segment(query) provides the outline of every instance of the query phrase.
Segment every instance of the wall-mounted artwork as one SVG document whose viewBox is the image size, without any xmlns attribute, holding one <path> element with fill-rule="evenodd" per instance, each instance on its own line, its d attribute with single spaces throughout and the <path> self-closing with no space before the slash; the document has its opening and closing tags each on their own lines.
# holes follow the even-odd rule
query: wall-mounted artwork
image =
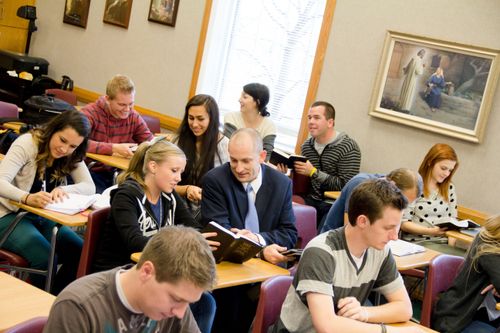
<svg viewBox="0 0 500 333">
<path fill-rule="evenodd" d="M 175 25 L 179 3 L 179 0 L 151 0 L 149 13 L 148 20 L 151 21 L 171 26 L 175 26 Z"/>
<path fill-rule="evenodd" d="M 106 0 L 104 13 L 103 22 L 116 25 L 121 27 L 128 28 L 129 23 L 130 19 L 132 4 L 132 0 Z"/>
<path fill-rule="evenodd" d="M 369 114 L 376 117 L 474 142 L 481 142 L 499 75 L 500 68 L 498 61 L 499 51 L 495 50 L 394 32 L 388 32 L 378 73 Z"/>
<path fill-rule="evenodd" d="M 65 7 L 63 19 L 63 22 L 66 23 L 86 28 L 88 17 L 90 5 L 90 0 L 65 0 Z"/>
</svg>

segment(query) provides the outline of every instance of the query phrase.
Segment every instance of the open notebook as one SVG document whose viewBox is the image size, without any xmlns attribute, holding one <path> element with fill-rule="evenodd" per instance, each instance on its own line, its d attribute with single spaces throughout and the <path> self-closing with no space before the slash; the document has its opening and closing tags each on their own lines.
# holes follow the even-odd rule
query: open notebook
<svg viewBox="0 0 500 333">
<path fill-rule="evenodd" d="M 45 209 L 54 211 L 59 212 L 64 214 L 73 215 L 83 211 L 90 207 L 95 201 L 99 198 L 100 194 L 88 195 L 84 195 L 69 193 L 67 198 L 66 198 L 61 202 L 56 202 L 46 205 Z"/>
<path fill-rule="evenodd" d="M 423 252 L 425 252 L 425 248 L 423 246 L 409 242 L 399 239 L 394 241 L 390 241 L 389 244 L 392 254 L 398 256 L 404 256 L 418 253 Z"/>
</svg>

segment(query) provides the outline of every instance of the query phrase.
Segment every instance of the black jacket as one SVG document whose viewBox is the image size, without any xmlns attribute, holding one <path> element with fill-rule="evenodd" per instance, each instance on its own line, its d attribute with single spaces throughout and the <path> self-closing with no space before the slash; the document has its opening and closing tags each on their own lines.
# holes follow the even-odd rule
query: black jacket
<svg viewBox="0 0 500 333">
<path fill-rule="evenodd" d="M 156 219 L 142 187 L 134 179 L 128 179 L 116 189 L 111 192 L 111 211 L 101 233 L 100 239 L 95 256 L 94 271 L 99 271 L 111 269 L 117 266 L 121 266 L 131 262 L 130 255 L 135 252 L 141 252 L 150 238 L 162 228 L 169 225 L 183 225 L 200 229 L 201 225 L 197 224 L 181 198 L 175 191 L 171 194 L 162 192 L 163 219 L 160 224 Z"/>
</svg>

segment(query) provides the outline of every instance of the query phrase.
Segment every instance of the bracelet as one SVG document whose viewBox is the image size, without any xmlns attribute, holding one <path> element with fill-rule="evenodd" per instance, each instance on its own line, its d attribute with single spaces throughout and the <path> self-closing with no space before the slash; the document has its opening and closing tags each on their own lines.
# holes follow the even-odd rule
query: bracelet
<svg viewBox="0 0 500 333">
<path fill-rule="evenodd" d="M 188 194 L 188 190 L 191 185 L 187 185 L 186 190 L 186 194 L 185 192 L 186 198 Z"/>
<path fill-rule="evenodd" d="M 383 323 L 378 324 L 380 325 L 381 329 L 381 333 L 387 333 L 387 328 L 385 324 Z"/>
<path fill-rule="evenodd" d="M 316 166 L 315 168 L 314 166 L 309 175 L 309 177 L 312 177 L 313 175 L 317 170 Z"/>
<path fill-rule="evenodd" d="M 31 193 L 28 193 L 25 198 L 24 200 L 24 204 L 28 205 L 27 204 L 27 201 L 30 194 Z"/>
</svg>

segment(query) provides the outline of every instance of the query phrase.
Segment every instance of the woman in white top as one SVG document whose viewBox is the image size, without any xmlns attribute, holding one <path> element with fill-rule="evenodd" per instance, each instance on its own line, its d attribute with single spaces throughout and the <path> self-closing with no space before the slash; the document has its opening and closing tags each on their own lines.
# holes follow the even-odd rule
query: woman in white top
<svg viewBox="0 0 500 333">
<path fill-rule="evenodd" d="M 90 128 L 90 124 L 84 114 L 78 111 L 65 111 L 43 126 L 20 136 L 12 145 L 0 165 L 0 234 L 2 236 L 17 214 L 18 208 L 12 205 L 9 200 L 20 202 L 33 207 L 44 208 L 47 204 L 63 200 L 70 193 L 90 195 L 95 193 L 95 186 L 84 162 Z M 30 268 L 43 270 L 47 269 L 52 231 L 56 223 L 34 214 L 26 214 L 5 241 L 4 248 L 21 256 L 27 260 Z M 56 294 L 75 279 L 83 241 L 74 231 L 63 225 L 57 235 L 57 262 L 60 266 L 55 277 L 52 293 Z M 30 279 L 35 286 L 42 288 L 46 279 L 36 274 L 31 274 Z M 68 185 L 66 177 L 71 176 L 73 184 Z"/>
<path fill-rule="evenodd" d="M 274 123 L 269 117 L 270 114 L 267 110 L 267 105 L 270 97 L 269 90 L 265 85 L 257 83 L 251 83 L 244 86 L 239 100 L 240 106 L 240 112 L 233 112 L 225 115 L 224 120 L 224 135 L 229 138 L 237 129 L 244 128 L 253 128 L 258 132 L 263 140 L 264 148 L 267 153 L 266 161 L 269 161 L 272 152 L 274 148 L 274 143 L 276 136 L 276 128 Z"/>
<path fill-rule="evenodd" d="M 188 200 L 186 201 L 195 218 L 198 219 L 199 211 L 199 206 L 198 204 L 201 199 L 201 178 L 210 170 L 229 161 L 228 150 L 228 145 L 229 139 L 219 132 L 219 108 L 214 98 L 208 95 L 200 94 L 192 97 L 188 102 L 185 108 L 185 114 L 182 122 L 173 141 L 183 150 L 187 158 L 187 163 L 185 169 L 181 177 L 182 179 L 176 187 L 177 193 Z"/>
</svg>

